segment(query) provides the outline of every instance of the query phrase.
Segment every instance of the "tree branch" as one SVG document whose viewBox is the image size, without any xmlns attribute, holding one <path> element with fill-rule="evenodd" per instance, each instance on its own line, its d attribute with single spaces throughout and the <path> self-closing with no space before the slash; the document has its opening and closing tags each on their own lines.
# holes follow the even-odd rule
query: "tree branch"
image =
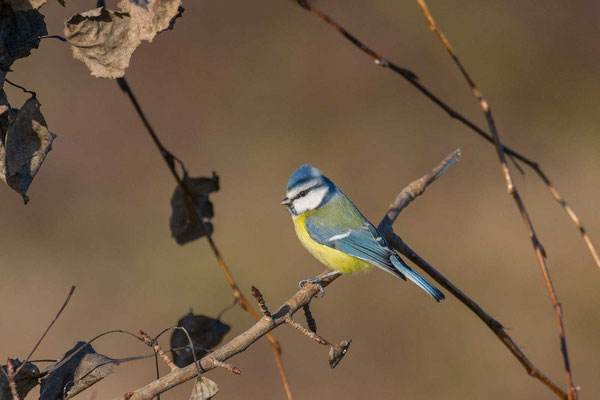
<svg viewBox="0 0 600 400">
<path fill-rule="evenodd" d="M 537 236 L 532 222 L 513 180 L 506 158 L 504 147 L 500 139 L 489 104 L 480 90 L 467 72 L 446 38 L 437 26 L 424 0 L 417 0 L 429 24 L 430 29 L 436 33 L 471 89 L 472 93 L 477 100 L 484 114 L 490 130 L 492 134 L 506 184 L 508 193 L 512 196 L 521 215 L 529 235 L 545 281 L 553 307 L 560 340 L 560 348 L 563 359 L 568 389 L 568 400 L 577 400 L 577 392 L 574 385 L 569 359 L 561 307 L 556 294 L 546 262 L 546 253 Z M 592 255 L 595 251 L 592 246 Z"/>
<path fill-rule="evenodd" d="M 400 67 L 371 49 L 313 4 L 311 0 L 296 0 L 300 6 L 312 12 L 337 31 L 354 45 L 374 60 L 376 65 L 389 69 L 401 76 L 436 105 L 446 112 L 450 117 L 457 120 L 469 128 L 491 144 L 495 144 L 494 137 L 465 117 L 441 99 L 419 81 L 415 74 L 404 68 Z M 558 202 L 579 230 L 585 243 L 597 266 L 600 268 L 600 257 L 580 220 L 571 208 L 553 185 L 538 163 L 528 158 L 514 150 L 502 144 L 503 151 L 509 156 L 522 162 L 531 168 L 539 177 L 547 187 L 555 201 Z"/>
<path fill-rule="evenodd" d="M 513 340 L 505 331 L 501 323 L 490 316 L 477 304 L 422 258 L 407 245 L 403 241 L 399 236 L 394 233 L 392 226 L 401 211 L 412 202 L 415 198 L 424 193 L 425 189 L 453 164 L 457 161 L 461 152 L 457 150 L 445 159 L 429 173 L 405 187 L 391 204 L 387 213 L 377 228 L 393 248 L 411 260 L 479 317 L 493 332 L 523 366 L 528 374 L 538 379 L 560 397 L 564 399 L 568 398 L 567 394 L 554 383 L 531 362 L 519 348 Z"/>
<path fill-rule="evenodd" d="M 164 146 L 147 118 L 129 85 L 126 79 L 123 77 L 116 80 L 120 88 L 128 96 L 144 126 L 158 149 L 172 175 L 181 189 L 186 206 L 195 223 L 201 228 L 202 232 L 206 238 L 213 253 L 232 290 L 234 296 L 242 308 L 251 314 L 254 319 L 258 321 L 260 317 L 243 293 L 240 290 L 207 228 L 200 212 L 193 202 L 193 196 L 190 192 L 185 183 L 176 170 L 175 161 L 178 161 L 184 172 L 186 172 L 183 163 L 178 159 Z M 271 345 L 285 391 L 288 400 L 293 400 L 293 396 L 287 375 L 281 357 L 281 348 L 277 340 L 269 333 L 267 337 Z"/>
<path fill-rule="evenodd" d="M 425 191 L 426 187 L 434 181 L 459 159 L 460 151 L 456 150 L 427 174 L 404 188 L 392 203 L 378 228 L 394 248 L 410 259 L 457 298 L 486 324 L 525 368 L 530 375 L 538 379 L 563 399 L 568 399 L 564 392 L 529 361 L 506 332 L 501 324 L 485 312 L 482 308 L 413 251 L 394 233 L 392 225 L 404 208 Z M 269 332 L 282 324 L 290 324 L 293 314 L 300 309 L 306 310 L 313 297 L 321 292 L 316 284 L 307 284 L 296 293 L 274 313 L 269 312 L 262 296 L 256 288 L 252 293 L 261 306 L 264 315 L 254 326 L 199 361 L 200 368 L 205 372 L 215 367 L 209 358 L 224 361 L 243 351 Z M 195 377 L 197 373 L 195 366 L 191 365 L 184 368 L 175 370 L 155 381 L 135 391 L 132 400 L 149 399 Z M 318 343 L 325 344 L 300 325 L 292 324 L 297 329 Z M 349 341 L 331 346 L 332 351 L 345 352 L 349 344 Z M 325 287 L 340 276 L 336 275 L 321 283 Z M 332 367 L 340 360 L 335 358 Z"/>
</svg>

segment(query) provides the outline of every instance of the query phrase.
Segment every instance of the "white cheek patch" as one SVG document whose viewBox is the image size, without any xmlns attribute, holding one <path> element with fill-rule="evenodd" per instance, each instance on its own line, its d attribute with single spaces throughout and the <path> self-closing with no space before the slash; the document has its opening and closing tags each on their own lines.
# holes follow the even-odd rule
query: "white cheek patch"
<svg viewBox="0 0 600 400">
<path fill-rule="evenodd" d="M 316 188 L 308 192 L 306 196 L 298 198 L 293 202 L 294 209 L 297 215 L 303 214 L 305 212 L 316 209 L 321 203 L 326 195 L 328 191 L 328 187 L 319 187 L 321 188 Z"/>
</svg>

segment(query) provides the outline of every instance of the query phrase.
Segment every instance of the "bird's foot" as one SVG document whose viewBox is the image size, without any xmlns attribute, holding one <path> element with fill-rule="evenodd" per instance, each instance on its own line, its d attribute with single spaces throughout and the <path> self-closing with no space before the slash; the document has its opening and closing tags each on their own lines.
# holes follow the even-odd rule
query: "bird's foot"
<svg viewBox="0 0 600 400">
<path fill-rule="evenodd" d="M 325 294 L 325 292 L 323 287 L 321 284 L 322 279 L 323 281 L 323 277 L 319 278 L 309 278 L 299 281 L 299 288 L 301 288 L 306 284 L 316 284 L 318 287 L 320 291 L 320 296 L 318 297 L 322 298 Z"/>
<path fill-rule="evenodd" d="M 306 284 L 316 284 L 318 287 L 320 291 L 320 296 L 318 297 L 322 298 L 325 294 L 324 288 L 323 287 L 321 283 L 324 280 L 333 276 L 341 274 L 337 271 L 333 271 L 321 276 L 316 278 L 312 278 L 304 279 L 299 282 L 299 288 L 301 288 Z"/>
</svg>

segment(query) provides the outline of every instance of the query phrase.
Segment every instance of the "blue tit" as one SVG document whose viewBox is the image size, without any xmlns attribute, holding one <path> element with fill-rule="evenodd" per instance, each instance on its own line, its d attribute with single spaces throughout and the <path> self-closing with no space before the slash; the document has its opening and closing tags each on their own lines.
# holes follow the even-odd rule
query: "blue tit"
<svg viewBox="0 0 600 400">
<path fill-rule="evenodd" d="M 307 282 L 317 284 L 327 277 L 340 273 L 347 274 L 370 269 L 374 266 L 405 280 L 408 278 L 438 302 L 444 299 L 443 293 L 428 282 L 425 278 L 408 266 L 390 246 L 374 226 L 361 213 L 347 196 L 316 168 L 309 165 L 303 165 L 293 172 L 286 189 L 286 197 L 282 202 L 288 209 L 292 217 L 298 238 L 307 250 L 315 257 L 333 271 L 319 278 L 303 280 L 300 285 Z"/>
</svg>

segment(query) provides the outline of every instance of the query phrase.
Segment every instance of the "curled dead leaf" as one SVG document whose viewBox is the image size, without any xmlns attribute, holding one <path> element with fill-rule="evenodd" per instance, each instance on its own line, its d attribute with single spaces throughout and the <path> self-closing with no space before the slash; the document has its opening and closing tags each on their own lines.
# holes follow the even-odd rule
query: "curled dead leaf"
<svg viewBox="0 0 600 400">
<path fill-rule="evenodd" d="M 341 342 L 332 346 L 331 346 L 329 354 L 329 364 L 332 369 L 335 368 L 346 354 L 352 340 L 350 340 Z"/>
<path fill-rule="evenodd" d="M 83 391 L 112 373 L 118 364 L 117 361 L 103 355 L 96 353 L 92 346 L 83 342 L 78 342 L 73 348 L 63 355 L 63 357 L 51 366 L 44 372 L 46 375 L 41 381 L 40 400 L 68 399 Z M 78 351 L 75 355 L 63 363 L 68 357 L 76 351 Z"/>
<path fill-rule="evenodd" d="M 27 191 L 34 177 L 40 168 L 52 146 L 55 135 L 49 131 L 44 118 L 40 110 L 41 105 L 35 96 L 30 97 L 20 110 L 12 109 L 6 100 L 5 96 L 0 96 L 0 178 L 21 195 L 27 204 L 28 201 Z"/>
<path fill-rule="evenodd" d="M 182 245 L 204 236 L 204 231 L 202 228 L 190 214 L 181 188 L 177 186 L 171 198 L 171 204 L 172 212 L 169 223 L 171 232 L 177 243 Z M 209 194 L 215 191 L 219 190 L 219 178 L 214 172 L 211 178 L 202 177 L 196 178 L 184 177 L 183 181 L 192 196 L 194 205 L 201 215 L 203 219 L 205 227 L 211 235 L 214 228 L 210 222 L 214 215 L 213 207 L 209 199 Z"/>
<path fill-rule="evenodd" d="M 201 376 L 195 381 L 190 398 L 189 400 L 210 400 L 218 393 L 219 389 L 218 385 L 210 379 Z"/>
<path fill-rule="evenodd" d="M 158 0 L 138 1 L 122 0 L 118 3 L 119 11 L 113 11 L 102 7 L 87 11 L 73 16 L 66 21 L 65 32 L 65 37 L 70 44 L 75 58 L 85 63 L 93 76 L 113 79 L 124 76 L 126 69 L 129 65 L 131 56 L 143 40 L 151 42 L 157 34 L 169 28 L 173 20 L 180 15 L 181 0 Z"/>
</svg>

